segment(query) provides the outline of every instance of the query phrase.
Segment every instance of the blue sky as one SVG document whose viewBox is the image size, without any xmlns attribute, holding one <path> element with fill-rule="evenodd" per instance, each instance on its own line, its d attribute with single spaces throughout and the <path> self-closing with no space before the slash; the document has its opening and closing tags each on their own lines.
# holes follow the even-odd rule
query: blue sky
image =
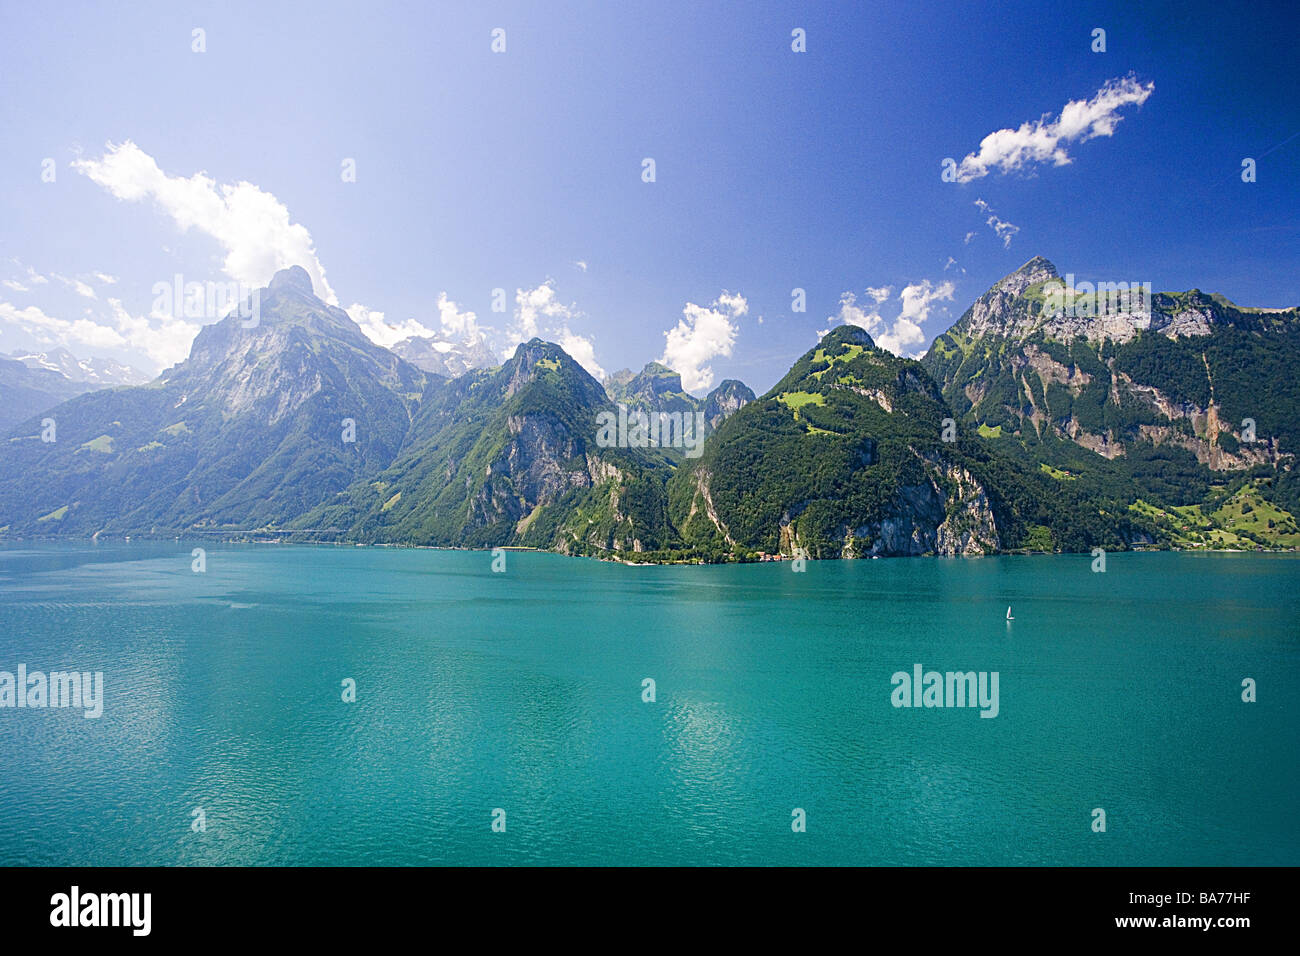
<svg viewBox="0 0 1300 956">
<path fill-rule="evenodd" d="M 375 337 L 484 335 L 498 352 L 527 330 L 561 341 L 596 372 L 670 358 L 697 392 L 732 376 L 763 392 L 831 325 L 854 319 L 904 354 L 917 354 L 993 282 L 1036 254 L 1089 281 L 1150 281 L 1156 290 L 1215 290 L 1246 306 L 1300 305 L 1300 87 L 1293 61 L 1299 13 L 1283 4 L 1230 12 L 1215 4 L 912 3 L 655 3 L 249 4 L 5 5 L 0 40 L 0 282 L 0 352 L 62 344 L 78 355 L 107 355 L 154 372 L 185 354 L 198 320 L 157 314 L 153 286 L 162 280 L 263 282 L 275 267 L 303 261 Z M 941 161 L 978 156 L 988 135 L 1009 129 L 993 165 L 965 164 L 969 181 L 943 182 Z M 1046 141 L 1067 163 L 1008 150 Z M 1080 133 L 1060 115 L 1069 103 L 1091 123 Z M 1241 182 L 1243 158 L 1257 159 L 1257 182 Z M 806 30 L 806 53 L 791 51 L 793 29 Z M 805 289 L 806 312 L 792 311 L 792 289 Z M 1095 27 L 1106 29 L 1106 52 L 1092 52 Z M 490 49 L 496 27 L 505 29 L 505 53 Z M 644 158 L 655 160 L 655 182 L 642 182 Z M 492 311 L 496 288 L 506 289 L 505 312 Z M 193 52 L 195 28 L 204 30 L 205 52 Z M 346 159 L 355 160 L 355 182 L 341 176 Z"/>
</svg>

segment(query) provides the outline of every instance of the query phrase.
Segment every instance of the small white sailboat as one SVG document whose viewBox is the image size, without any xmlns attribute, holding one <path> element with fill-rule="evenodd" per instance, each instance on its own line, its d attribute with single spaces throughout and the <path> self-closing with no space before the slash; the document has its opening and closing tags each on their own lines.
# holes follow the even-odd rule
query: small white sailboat
<svg viewBox="0 0 1300 956">
<path fill-rule="evenodd" d="M 1011 606 L 1008 606 L 1007 610 L 1006 619 L 1008 623 L 1014 620 L 1012 612 Z"/>
</svg>

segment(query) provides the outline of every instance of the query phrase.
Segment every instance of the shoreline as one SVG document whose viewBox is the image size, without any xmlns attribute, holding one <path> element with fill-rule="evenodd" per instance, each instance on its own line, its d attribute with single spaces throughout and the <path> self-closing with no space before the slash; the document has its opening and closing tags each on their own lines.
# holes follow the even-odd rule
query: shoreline
<svg viewBox="0 0 1300 956">
<path fill-rule="evenodd" d="M 169 542 L 191 544 L 205 542 L 209 544 L 336 548 L 372 548 L 470 552 L 490 555 L 497 551 L 519 553 L 528 552 L 554 555 L 558 557 L 598 561 L 632 567 L 710 566 L 752 564 L 787 564 L 795 559 L 785 555 L 768 555 L 760 559 L 734 559 L 714 561 L 685 557 L 679 560 L 637 560 L 633 558 L 570 553 L 531 546 L 507 545 L 480 547 L 412 544 L 397 542 L 357 542 L 353 541 L 287 540 L 283 537 L 197 537 L 191 532 L 185 535 L 115 535 L 111 538 L 71 536 L 14 537 L 0 536 L 0 550 L 11 544 L 136 544 Z M 985 558 L 1078 555 L 1090 555 L 1092 551 L 1042 551 L 1016 549 L 984 554 L 962 554 L 870 555 L 855 557 L 806 558 L 807 561 L 849 561 L 931 559 L 964 559 L 977 560 Z M 1184 548 L 1169 546 L 1165 547 L 1139 547 L 1111 550 L 1107 554 L 1144 553 L 1298 555 L 1300 548 L 1216 548 L 1202 547 Z"/>
</svg>

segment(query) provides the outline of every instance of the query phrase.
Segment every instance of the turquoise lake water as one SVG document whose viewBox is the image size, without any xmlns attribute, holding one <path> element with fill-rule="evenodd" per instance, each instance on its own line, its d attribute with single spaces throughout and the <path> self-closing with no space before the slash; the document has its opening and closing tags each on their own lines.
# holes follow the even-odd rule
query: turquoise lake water
<svg viewBox="0 0 1300 956">
<path fill-rule="evenodd" d="M 1090 555 L 809 562 L 803 574 L 786 564 L 636 568 L 536 553 L 509 553 L 505 573 L 492 573 L 490 554 L 405 549 L 256 546 L 207 548 L 205 573 L 191 571 L 191 543 L 12 546 L 0 550 L 0 669 L 103 671 L 104 715 L 93 720 L 72 709 L 0 708 L 0 864 L 611 864 L 1300 865 L 1300 559 L 1275 555 L 1109 554 L 1106 573 L 1092 573 Z M 978 708 L 894 708 L 892 674 L 924 669 L 999 673 L 999 715 L 982 719 Z M 1242 679 L 1256 680 L 1258 702 L 1242 702 Z M 1106 833 L 1092 832 L 1093 808 L 1106 810 Z M 343 679 L 356 680 L 356 703 L 342 701 Z M 656 701 L 642 701 L 643 678 L 656 681 Z M 791 830 L 796 807 L 806 812 L 806 833 Z M 494 809 L 505 810 L 506 832 L 492 831 Z M 194 810 L 202 807 L 207 829 L 193 832 Z"/>
</svg>

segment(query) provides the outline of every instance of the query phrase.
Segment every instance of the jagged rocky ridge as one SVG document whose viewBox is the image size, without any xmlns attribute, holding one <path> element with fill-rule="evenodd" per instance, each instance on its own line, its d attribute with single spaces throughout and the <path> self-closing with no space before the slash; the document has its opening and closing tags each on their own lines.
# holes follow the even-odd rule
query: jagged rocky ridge
<svg viewBox="0 0 1300 956">
<path fill-rule="evenodd" d="M 1241 309 L 1223 297 L 1199 292 L 1153 294 L 1146 306 L 1100 314 L 1090 311 L 1064 312 L 1049 299 L 1051 284 L 1062 282 L 1054 265 L 1037 256 L 982 295 L 950 330 L 936 339 L 922 362 L 941 384 L 946 399 L 968 423 L 994 438 L 1009 436 L 1032 446 L 1056 464 L 1078 463 L 1077 456 L 1054 454 L 1062 440 L 1111 460 L 1128 455 L 1149 456 L 1154 448 L 1175 448 L 1213 471 L 1229 471 L 1280 463 L 1282 444 L 1290 448 L 1294 422 L 1289 417 L 1300 394 L 1281 370 L 1299 357 L 1300 310 Z M 1254 439 L 1242 433 L 1244 418 L 1254 422 Z"/>
</svg>

